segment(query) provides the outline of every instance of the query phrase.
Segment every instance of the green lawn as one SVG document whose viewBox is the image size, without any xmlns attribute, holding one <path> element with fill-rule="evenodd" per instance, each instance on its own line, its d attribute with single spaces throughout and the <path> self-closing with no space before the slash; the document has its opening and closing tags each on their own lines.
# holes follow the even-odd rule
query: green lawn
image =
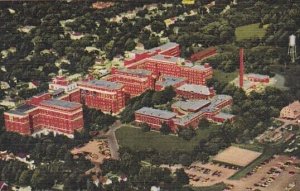
<svg viewBox="0 0 300 191">
<path fill-rule="evenodd" d="M 206 187 L 193 187 L 192 189 L 195 191 L 223 191 L 226 187 L 226 186 L 223 182 L 212 186 Z"/>
<path fill-rule="evenodd" d="M 261 146 L 255 143 L 256 144 L 232 144 L 232 146 L 235 146 L 240 148 L 254 151 L 259 152 L 263 152 L 263 148 L 264 150 L 263 146 Z"/>
<path fill-rule="evenodd" d="M 238 75 L 238 72 L 237 71 L 229 73 L 224 73 L 226 72 L 216 69 L 215 69 L 213 73 L 214 78 L 215 78 L 219 81 L 228 83 L 229 82 L 233 81 Z"/>
<path fill-rule="evenodd" d="M 142 132 L 142 130 L 134 127 L 124 126 L 117 130 L 116 133 L 119 145 L 128 147 L 134 150 L 145 150 L 150 148 L 158 150 L 160 152 L 164 152 L 173 150 L 180 151 L 184 151 L 191 152 L 201 139 L 207 138 L 210 132 L 217 127 L 212 127 L 202 130 L 198 129 L 196 130 L 197 134 L 193 139 L 189 141 L 183 140 L 183 139 L 173 135 L 163 135 L 158 132 Z"/>
<path fill-rule="evenodd" d="M 246 39 L 249 39 L 254 37 L 263 38 L 266 32 L 266 27 L 260 28 L 259 27 L 259 23 L 254 23 L 256 24 L 244 25 L 246 26 L 237 27 L 235 31 L 236 40 L 239 41 Z"/>
</svg>

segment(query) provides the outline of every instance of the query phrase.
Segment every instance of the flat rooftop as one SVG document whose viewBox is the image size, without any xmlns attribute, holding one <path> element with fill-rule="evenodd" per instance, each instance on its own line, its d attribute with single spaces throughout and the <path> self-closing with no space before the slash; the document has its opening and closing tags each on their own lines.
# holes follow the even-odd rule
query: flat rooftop
<svg viewBox="0 0 300 191">
<path fill-rule="evenodd" d="M 35 108 L 36 108 L 36 106 L 25 104 L 23 105 L 22 105 L 13 110 L 6 111 L 6 113 L 14 114 L 19 115 L 27 115 L 27 111 L 31 110 Z"/>
<path fill-rule="evenodd" d="M 177 63 L 178 59 L 181 59 L 178 57 L 170 56 L 160 55 L 162 54 L 159 54 L 155 55 L 149 58 L 152 59 L 157 60 L 165 62 L 173 63 Z"/>
<path fill-rule="evenodd" d="M 248 77 L 251 77 L 261 79 L 265 79 L 270 77 L 267 75 L 258 74 L 252 73 L 247 74 Z"/>
<path fill-rule="evenodd" d="M 216 155 L 213 159 L 214 161 L 223 163 L 230 164 L 235 166 L 244 167 L 251 163 L 252 162 L 259 157 L 262 153 L 241 148 L 233 146 L 231 146 L 229 147 L 220 153 Z"/>
<path fill-rule="evenodd" d="M 81 84 L 91 86 L 104 88 L 112 90 L 116 90 L 122 88 L 123 86 L 122 84 L 114 82 L 112 82 L 104 80 L 93 80 L 85 82 L 83 81 L 78 84 Z"/>
<path fill-rule="evenodd" d="M 177 118 L 173 120 L 175 124 L 179 125 L 184 126 L 189 123 L 189 122 L 195 118 L 204 114 L 202 111 L 199 111 L 195 113 L 189 113 L 180 118 Z"/>
<path fill-rule="evenodd" d="M 185 84 L 177 88 L 178 90 L 194 93 L 206 95 L 210 95 L 210 92 L 208 87 L 203 85 L 189 84 Z"/>
<path fill-rule="evenodd" d="M 211 102 L 208 100 L 189 100 L 185 101 L 178 101 L 173 104 L 172 107 L 176 107 L 186 111 L 189 110 L 195 111 L 198 110 L 202 109 L 203 107 L 208 106 Z"/>
<path fill-rule="evenodd" d="M 54 107 L 60 109 L 76 109 L 82 106 L 81 105 L 81 104 L 73 102 L 66 101 L 54 99 L 50 99 L 52 100 L 45 100 L 41 102 L 41 105 L 46 106 Z"/>
<path fill-rule="evenodd" d="M 162 45 L 148 50 L 150 51 L 154 51 L 158 50 L 165 51 L 175 47 L 179 45 L 179 44 L 173 42 L 169 42 L 167 43 Z"/>
<path fill-rule="evenodd" d="M 185 81 L 185 78 L 178 77 L 168 76 L 164 76 L 160 79 L 162 80 L 160 80 L 155 83 L 164 87 L 171 86 L 181 82 Z"/>
<path fill-rule="evenodd" d="M 202 109 L 203 112 L 216 112 L 214 111 L 218 110 L 218 106 L 222 103 L 224 102 L 232 99 L 232 97 L 228 95 L 223 95 L 222 94 L 214 96 L 211 100 L 211 104 L 209 106 Z"/>
<path fill-rule="evenodd" d="M 176 116 L 176 114 L 172 112 L 163 110 L 155 109 L 147 107 L 144 107 L 140 109 L 135 112 L 135 113 L 151 116 L 160 118 L 165 119 L 170 119 Z"/>
<path fill-rule="evenodd" d="M 214 96 L 211 101 L 212 101 L 212 104 L 217 105 L 225 101 L 232 100 L 232 97 L 229 95 L 220 94 L 215 96 Z"/>
<path fill-rule="evenodd" d="M 202 70 L 207 70 L 211 67 L 207 68 L 205 66 L 201 65 L 200 65 L 196 65 L 192 67 L 194 69 L 204 71 Z"/>
<path fill-rule="evenodd" d="M 66 91 L 62 88 L 60 88 L 58 89 L 53 91 L 51 94 L 54 96 L 64 93 Z"/>
<path fill-rule="evenodd" d="M 231 114 L 221 112 L 216 115 L 214 116 L 220 118 L 227 120 L 227 119 L 231 119 L 236 116 Z"/>
<path fill-rule="evenodd" d="M 152 74 L 152 72 L 148 70 L 142 69 L 129 69 L 123 68 L 125 69 L 120 69 L 120 71 L 125 73 L 141 76 L 147 76 Z"/>
</svg>

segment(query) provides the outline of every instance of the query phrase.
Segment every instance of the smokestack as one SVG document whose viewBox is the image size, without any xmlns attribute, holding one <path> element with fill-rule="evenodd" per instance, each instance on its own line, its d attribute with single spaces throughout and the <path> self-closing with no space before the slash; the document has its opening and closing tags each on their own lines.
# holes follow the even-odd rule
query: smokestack
<svg viewBox="0 0 300 191">
<path fill-rule="evenodd" d="M 242 48 L 241 47 L 239 52 L 240 58 L 240 65 L 239 78 L 240 76 L 239 81 L 239 85 L 241 89 L 243 87 L 244 77 L 244 49 Z"/>
</svg>

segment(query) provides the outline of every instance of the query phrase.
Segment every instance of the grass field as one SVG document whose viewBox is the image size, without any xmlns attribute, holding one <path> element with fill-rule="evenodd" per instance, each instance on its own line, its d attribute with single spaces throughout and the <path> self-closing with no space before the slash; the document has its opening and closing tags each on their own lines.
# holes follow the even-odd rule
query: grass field
<svg viewBox="0 0 300 191">
<path fill-rule="evenodd" d="M 253 151 L 259 152 L 263 152 L 263 147 L 257 144 L 232 144 L 232 146 L 235 146 L 243 149 L 247 149 Z"/>
<path fill-rule="evenodd" d="M 213 129 L 218 127 L 203 129 L 205 130 L 199 130 L 201 129 L 196 130 L 197 134 L 193 139 L 189 141 L 183 140 L 183 139 L 173 135 L 163 135 L 158 132 L 142 132 L 142 129 L 127 126 L 123 126 L 115 132 L 120 146 L 125 146 L 130 148 L 134 150 L 145 150 L 150 148 L 158 150 L 160 152 L 164 152 L 173 150 L 180 151 L 184 151 L 191 152 L 201 139 L 207 138 L 209 134 Z"/>
<path fill-rule="evenodd" d="M 223 191 L 226 187 L 226 186 L 223 182 L 212 186 L 206 187 L 193 187 L 192 189 L 195 191 Z"/>
<path fill-rule="evenodd" d="M 261 38 L 265 36 L 266 31 L 265 27 L 261 28 L 259 28 L 259 23 L 254 23 L 256 24 L 244 25 L 246 26 L 237 27 L 235 31 L 236 40 L 239 41 L 246 39 L 249 39 L 255 37 Z"/>
<path fill-rule="evenodd" d="M 230 82 L 235 79 L 238 75 L 238 72 L 237 71 L 229 73 L 224 73 L 226 72 L 216 69 L 215 69 L 213 74 L 214 78 L 215 78 L 219 81 L 222 82 L 226 82 L 226 83 Z"/>
</svg>

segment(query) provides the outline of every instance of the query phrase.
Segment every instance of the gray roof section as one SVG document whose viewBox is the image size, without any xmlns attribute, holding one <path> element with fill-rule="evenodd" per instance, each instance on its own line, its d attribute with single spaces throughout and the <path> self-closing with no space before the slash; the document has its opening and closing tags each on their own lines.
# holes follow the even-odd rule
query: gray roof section
<svg viewBox="0 0 300 191">
<path fill-rule="evenodd" d="M 262 79 L 269 78 L 269 76 L 268 75 L 256 74 L 254 73 L 250 73 L 246 76 L 250 77 L 259 78 L 257 79 Z"/>
<path fill-rule="evenodd" d="M 161 45 L 161 46 L 150 49 L 148 50 L 150 51 L 154 51 L 158 50 L 165 51 L 175 47 L 179 45 L 178 44 L 173 42 L 168 42 L 168 43 Z"/>
<path fill-rule="evenodd" d="M 27 115 L 27 111 L 28 111 L 32 109 L 36 108 L 36 106 L 25 104 L 23 105 L 22 105 L 13 110 L 10 110 L 6 112 L 9 113 L 19 115 Z"/>
<path fill-rule="evenodd" d="M 191 84 L 185 84 L 177 88 L 178 90 L 190 92 L 200 94 L 206 95 L 210 95 L 210 92 L 208 87 L 203 85 Z"/>
<path fill-rule="evenodd" d="M 73 102 L 66 101 L 54 99 L 50 99 L 52 100 L 45 100 L 41 102 L 41 106 L 42 105 L 46 106 L 44 105 L 55 107 L 69 109 L 73 109 L 81 106 L 81 104 Z"/>
<path fill-rule="evenodd" d="M 10 111 L 6 111 L 6 113 L 18 115 L 22 115 L 23 116 L 27 115 L 27 113 L 21 112 L 17 110 L 8 110 Z"/>
<path fill-rule="evenodd" d="M 123 68 L 125 69 L 121 69 L 119 70 L 125 73 L 136 75 L 140 76 L 144 76 L 151 75 L 152 72 L 148 70 L 142 69 L 127 69 Z"/>
<path fill-rule="evenodd" d="M 184 78 L 178 77 L 168 76 L 164 76 L 161 78 L 162 79 L 156 82 L 157 84 L 162 86 L 164 87 L 171 86 L 184 81 L 186 79 Z"/>
<path fill-rule="evenodd" d="M 230 119 L 234 117 L 235 115 L 230 114 L 221 112 L 216 115 L 214 116 L 220 118 L 227 120 L 225 119 Z"/>
<path fill-rule="evenodd" d="M 209 69 L 207 68 L 206 68 L 202 65 L 196 65 L 191 68 L 202 71 Z"/>
<path fill-rule="evenodd" d="M 224 101 L 231 100 L 232 100 L 232 97 L 229 95 L 220 94 L 215 96 L 212 98 L 212 104 L 219 104 Z"/>
<path fill-rule="evenodd" d="M 170 119 L 176 116 L 176 114 L 172 112 L 163 110 L 155 109 L 147 107 L 144 107 L 140 109 L 135 112 L 137 113 L 150 116 L 156 117 L 164 119 Z"/>
<path fill-rule="evenodd" d="M 176 102 L 171 106 L 174 107 L 178 107 L 182 109 L 183 110 L 188 111 L 186 110 L 191 110 L 195 111 L 200 109 L 210 104 L 211 102 L 208 100 L 190 100 L 186 101 L 180 101 Z"/>
<path fill-rule="evenodd" d="M 228 95 L 223 95 L 222 94 L 214 96 L 211 100 L 211 104 L 207 107 L 202 109 L 203 112 L 213 112 L 219 109 L 218 106 L 220 104 L 225 101 L 233 99 L 232 98 L 232 97 Z"/>
<path fill-rule="evenodd" d="M 123 85 L 119 83 L 113 82 L 102 80 L 93 80 L 86 82 L 82 82 L 83 84 L 86 83 L 88 85 L 99 87 L 107 88 L 108 89 L 115 90 L 119 89 L 123 87 Z"/>
<path fill-rule="evenodd" d="M 155 55 L 149 58 L 162 61 L 167 62 L 173 62 L 173 63 L 178 61 L 179 58 L 178 57 L 168 56 L 163 55 L 159 54 Z"/>
<path fill-rule="evenodd" d="M 185 125 L 195 118 L 198 117 L 204 113 L 201 111 L 194 113 L 190 113 L 180 118 L 177 118 L 173 120 L 175 124 L 183 126 Z"/>
<path fill-rule="evenodd" d="M 52 94 L 52 95 L 56 96 L 56 95 L 64 93 L 66 91 L 62 88 L 60 88 L 58 89 L 53 91 Z"/>
</svg>

